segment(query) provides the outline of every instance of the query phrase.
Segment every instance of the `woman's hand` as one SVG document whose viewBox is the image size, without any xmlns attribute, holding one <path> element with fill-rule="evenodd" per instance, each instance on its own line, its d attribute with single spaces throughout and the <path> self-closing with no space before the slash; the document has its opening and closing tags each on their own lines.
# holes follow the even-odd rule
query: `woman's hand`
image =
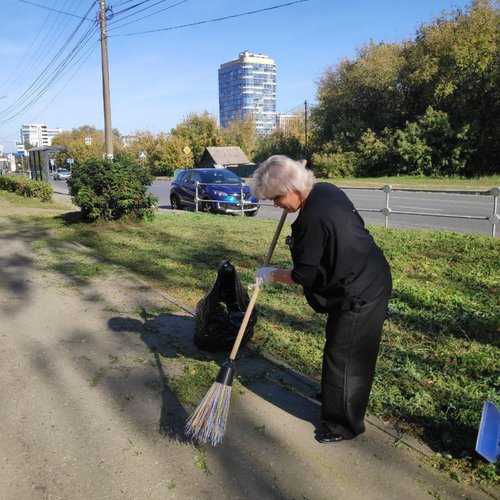
<svg viewBox="0 0 500 500">
<path fill-rule="evenodd" d="M 271 283 L 274 279 L 273 273 L 277 269 L 273 267 L 261 267 L 256 270 L 256 275 L 254 287 L 259 287 L 263 285 Z"/>
<path fill-rule="evenodd" d="M 250 290 L 275 281 L 292 285 L 296 284 L 292 279 L 290 270 L 274 268 L 275 267 L 261 267 L 256 270 L 256 278 L 255 283 L 249 286 Z"/>
</svg>

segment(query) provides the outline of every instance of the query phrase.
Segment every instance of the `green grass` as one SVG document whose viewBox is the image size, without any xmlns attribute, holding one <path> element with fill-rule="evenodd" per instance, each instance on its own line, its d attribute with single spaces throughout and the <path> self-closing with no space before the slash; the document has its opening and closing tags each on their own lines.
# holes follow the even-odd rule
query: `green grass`
<svg viewBox="0 0 500 500">
<path fill-rule="evenodd" d="M 386 184 L 390 184 L 394 187 L 405 188 L 439 189 L 448 190 L 490 190 L 491 188 L 500 186 L 500 175 L 485 176 L 471 179 L 458 177 L 448 177 L 444 178 L 419 176 L 408 176 L 361 177 L 361 178 L 356 177 L 321 179 L 317 181 L 322 181 L 331 182 L 339 186 L 346 187 L 382 187 Z M 172 178 L 166 177 L 158 177 L 158 179 L 168 180 Z M 247 177 L 246 181 L 251 181 Z"/>
<path fill-rule="evenodd" d="M 0 205 L 1 213 L 5 213 L 4 211 L 8 204 L 6 202 L 17 208 L 38 209 L 42 209 L 46 211 L 54 211 L 67 210 L 68 206 L 67 204 L 59 203 L 55 201 L 51 203 L 43 202 L 36 198 L 24 197 L 4 190 L 0 190 L 1 195 L 0 200 L 2 202 Z"/>
<path fill-rule="evenodd" d="M 445 458 L 436 458 L 436 466 L 448 470 L 451 475 L 466 471 L 471 477 L 490 482 L 498 481 L 498 466 L 485 464 L 473 451 L 483 403 L 489 396 L 500 405 L 498 360 L 500 304 L 500 240 L 487 236 L 428 231 L 410 231 L 372 227 L 371 232 L 386 254 L 393 270 L 394 290 L 385 327 L 369 411 L 422 439 Z M 48 212 L 40 212 L 27 218 L 16 216 L 19 223 L 32 224 L 50 229 L 46 247 L 62 241 L 76 241 L 91 248 L 91 254 L 105 264 L 130 269 L 191 308 L 213 285 L 219 265 L 227 258 L 235 266 L 244 285 L 252 283 L 255 268 L 261 265 L 276 226 L 276 221 L 191 213 L 158 215 L 155 221 L 144 223 L 119 222 L 83 224 L 72 214 L 55 217 Z M 262 289 L 258 302 L 259 316 L 253 343 L 256 348 L 269 353 L 315 379 L 320 377 L 325 317 L 314 313 L 308 306 L 299 288 L 273 284 Z M 194 402 L 200 396 L 192 389 L 199 386 L 198 375 L 207 380 L 200 366 L 189 365 L 184 377 L 176 381 L 187 400 Z M 271 263 L 280 267 L 291 267 L 290 257 L 283 238 L 291 231 L 286 223 Z M 42 237 L 38 233 L 35 247 L 43 248 Z M 217 367 L 210 365 L 210 376 Z"/>
<path fill-rule="evenodd" d="M 394 187 L 453 190 L 488 190 L 494 187 L 500 186 L 500 175 L 483 177 L 468 179 L 458 177 L 446 178 L 421 177 L 415 176 L 391 176 L 371 178 L 337 178 L 328 180 L 339 186 L 354 187 L 381 187 L 386 184 L 390 184 Z"/>
<path fill-rule="evenodd" d="M 68 250 L 64 251 L 54 250 L 49 259 L 51 261 L 47 263 L 47 267 L 64 275 L 70 276 L 79 284 L 86 284 L 91 282 L 93 277 L 94 278 L 106 275 L 108 270 L 108 266 L 89 260 L 86 256 L 75 255 L 74 253 L 69 258 L 70 251 Z"/>
</svg>

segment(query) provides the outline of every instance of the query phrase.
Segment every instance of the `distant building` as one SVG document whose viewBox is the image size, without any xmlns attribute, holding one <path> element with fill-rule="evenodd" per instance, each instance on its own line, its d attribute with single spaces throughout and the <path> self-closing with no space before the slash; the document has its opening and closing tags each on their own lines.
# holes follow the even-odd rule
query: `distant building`
<svg viewBox="0 0 500 500">
<path fill-rule="evenodd" d="M 221 65 L 218 71 L 219 81 L 219 115 L 221 127 L 226 127 L 230 121 L 237 119 L 243 119 L 248 115 L 253 115 L 257 134 L 261 136 L 272 133 L 276 126 L 276 66 L 274 60 L 263 54 L 255 54 L 246 51 L 239 53 L 239 58 L 228 62 Z"/>
<path fill-rule="evenodd" d="M 62 132 L 62 128 L 49 128 L 44 124 L 23 124 L 21 127 L 21 140 L 23 144 L 29 144 L 35 147 L 51 146 L 54 137 Z"/>
<path fill-rule="evenodd" d="M 121 137 L 121 140 L 124 147 L 129 147 L 131 144 L 136 138 L 136 136 L 134 135 L 125 135 Z"/>
<path fill-rule="evenodd" d="M 291 124 L 298 122 L 303 118 L 301 114 L 297 113 L 281 113 L 276 115 L 276 127 L 281 130 L 285 132 L 289 130 Z"/>
</svg>

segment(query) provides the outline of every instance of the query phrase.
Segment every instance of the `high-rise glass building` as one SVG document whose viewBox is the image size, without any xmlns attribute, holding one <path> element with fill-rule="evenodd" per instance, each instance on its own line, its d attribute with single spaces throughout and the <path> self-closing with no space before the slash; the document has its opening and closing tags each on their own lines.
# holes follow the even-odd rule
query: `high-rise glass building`
<svg viewBox="0 0 500 500">
<path fill-rule="evenodd" d="M 242 119 L 251 113 L 254 117 L 257 134 L 262 136 L 271 133 L 276 127 L 276 66 L 274 60 L 263 54 L 255 54 L 245 51 L 240 53 L 238 58 L 221 65 L 218 72 L 219 80 L 219 115 L 221 127 L 226 127 L 229 122 L 236 119 Z"/>
</svg>

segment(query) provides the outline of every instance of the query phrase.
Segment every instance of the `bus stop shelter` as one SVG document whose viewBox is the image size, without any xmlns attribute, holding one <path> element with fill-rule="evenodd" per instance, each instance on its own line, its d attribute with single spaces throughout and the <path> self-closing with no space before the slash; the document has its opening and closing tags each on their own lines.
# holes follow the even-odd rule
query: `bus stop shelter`
<svg viewBox="0 0 500 500">
<path fill-rule="evenodd" d="M 42 180 L 48 182 L 50 173 L 49 174 L 50 166 L 50 155 L 59 153 L 65 150 L 66 148 L 59 146 L 45 146 L 41 147 L 37 147 L 28 149 L 29 157 L 29 163 L 31 174 L 31 178 L 35 180 Z"/>
</svg>

